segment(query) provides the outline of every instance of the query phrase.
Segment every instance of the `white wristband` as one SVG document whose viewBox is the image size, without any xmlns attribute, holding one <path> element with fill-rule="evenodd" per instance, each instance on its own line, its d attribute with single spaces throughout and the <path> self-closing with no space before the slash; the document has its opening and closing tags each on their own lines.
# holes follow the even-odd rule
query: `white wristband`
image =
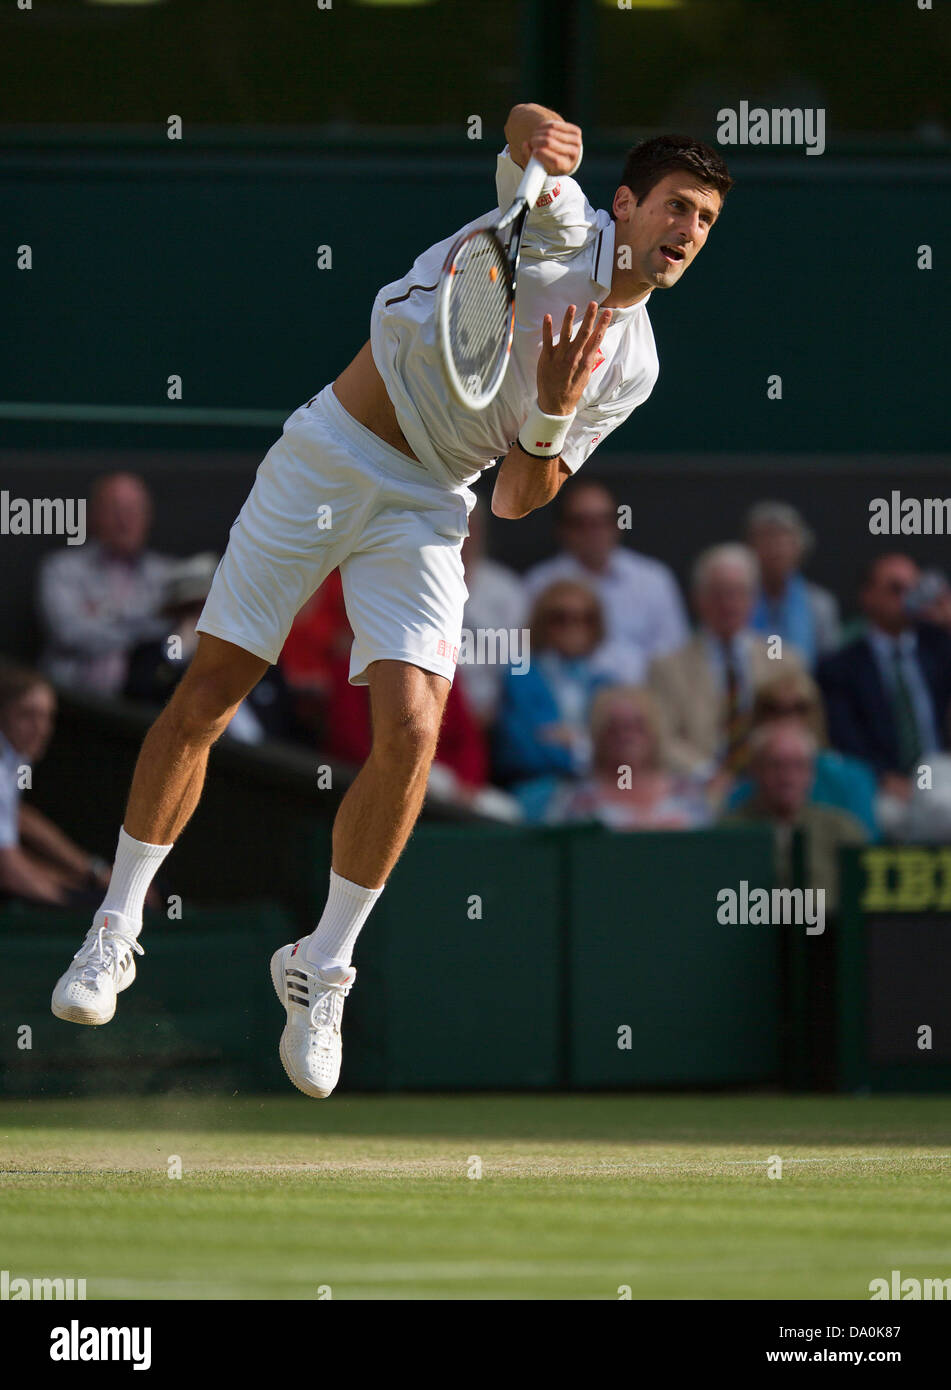
<svg viewBox="0 0 951 1390">
<path fill-rule="evenodd" d="M 541 411 L 537 400 L 518 434 L 518 442 L 526 453 L 543 459 L 557 457 L 560 453 L 576 412 L 572 411 L 569 415 L 549 415 Z"/>
</svg>

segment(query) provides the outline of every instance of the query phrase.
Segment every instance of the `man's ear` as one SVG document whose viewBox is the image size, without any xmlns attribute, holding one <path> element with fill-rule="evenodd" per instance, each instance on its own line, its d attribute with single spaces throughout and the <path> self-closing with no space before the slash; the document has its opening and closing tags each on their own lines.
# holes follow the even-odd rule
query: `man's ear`
<svg viewBox="0 0 951 1390">
<path fill-rule="evenodd" d="M 621 185 L 616 191 L 612 207 L 615 217 L 627 219 L 632 209 L 636 204 L 636 199 L 631 189 L 625 185 Z"/>
</svg>

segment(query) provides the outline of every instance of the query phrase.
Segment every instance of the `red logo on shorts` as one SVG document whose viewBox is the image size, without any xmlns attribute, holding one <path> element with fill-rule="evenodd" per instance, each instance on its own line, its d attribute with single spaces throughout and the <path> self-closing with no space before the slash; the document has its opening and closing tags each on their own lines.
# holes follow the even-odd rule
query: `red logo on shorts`
<svg viewBox="0 0 951 1390">
<path fill-rule="evenodd" d="M 458 647 L 443 639 L 439 639 L 437 643 L 437 655 L 442 656 L 451 657 L 454 664 L 457 664 L 458 656 Z"/>
</svg>

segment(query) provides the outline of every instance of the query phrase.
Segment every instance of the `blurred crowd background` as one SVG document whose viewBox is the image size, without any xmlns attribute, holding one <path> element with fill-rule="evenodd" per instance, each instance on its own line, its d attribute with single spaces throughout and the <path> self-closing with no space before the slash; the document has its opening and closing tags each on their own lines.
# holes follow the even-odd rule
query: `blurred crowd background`
<svg viewBox="0 0 951 1390">
<path fill-rule="evenodd" d="M 685 593 L 664 560 L 625 544 L 624 509 L 604 483 L 579 476 L 559 497 L 553 553 L 519 573 L 491 556 L 484 499 L 473 513 L 464 553 L 468 597 L 460 658 L 432 773 L 432 788 L 485 817 L 548 824 L 595 821 L 619 831 L 694 829 L 721 822 L 760 821 L 775 827 L 778 869 L 787 880 L 793 831 L 805 833 L 811 883 L 834 894 L 837 847 L 877 840 L 939 841 L 951 835 L 951 584 L 943 571 L 923 569 L 898 547 L 885 547 L 867 566 L 856 593 L 834 594 L 808 578 L 814 541 L 807 519 L 783 499 L 752 500 L 741 539 L 712 543 L 696 556 Z M 56 689 L 160 707 L 180 679 L 197 645 L 196 625 L 219 558 L 212 550 L 177 559 L 151 549 L 152 497 L 140 476 L 124 471 L 98 477 L 91 487 L 88 542 L 49 550 L 38 567 L 35 597 L 36 673 L 8 663 L 0 672 L 0 752 L 12 764 L 41 757 L 53 728 Z M 359 766 L 370 749 L 368 690 L 348 684 L 351 633 L 335 571 L 298 615 L 277 665 L 239 708 L 226 737 L 243 744 L 291 743 L 338 763 Z"/>
</svg>

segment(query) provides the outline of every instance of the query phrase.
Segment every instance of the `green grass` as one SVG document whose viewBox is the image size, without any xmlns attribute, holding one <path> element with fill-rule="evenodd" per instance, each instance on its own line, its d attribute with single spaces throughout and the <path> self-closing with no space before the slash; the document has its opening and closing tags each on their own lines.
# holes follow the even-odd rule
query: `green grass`
<svg viewBox="0 0 951 1390">
<path fill-rule="evenodd" d="M 868 1298 L 868 1281 L 900 1268 L 904 1277 L 951 1277 L 951 1099 L 940 1097 L 342 1096 L 320 1104 L 298 1096 L 231 1099 L 166 1096 L 142 1100 L 0 1101 L 0 1262 L 13 1276 L 86 1277 L 89 1298 L 314 1298 L 328 1284 L 334 1298 L 614 1298 L 628 1284 L 634 1298 Z M 767 1178 L 767 1159 L 775 1153 L 785 1161 L 781 1180 Z M 167 1176 L 172 1154 L 183 1161 L 182 1179 Z M 482 1179 L 467 1177 L 472 1155 L 482 1159 Z"/>
</svg>

